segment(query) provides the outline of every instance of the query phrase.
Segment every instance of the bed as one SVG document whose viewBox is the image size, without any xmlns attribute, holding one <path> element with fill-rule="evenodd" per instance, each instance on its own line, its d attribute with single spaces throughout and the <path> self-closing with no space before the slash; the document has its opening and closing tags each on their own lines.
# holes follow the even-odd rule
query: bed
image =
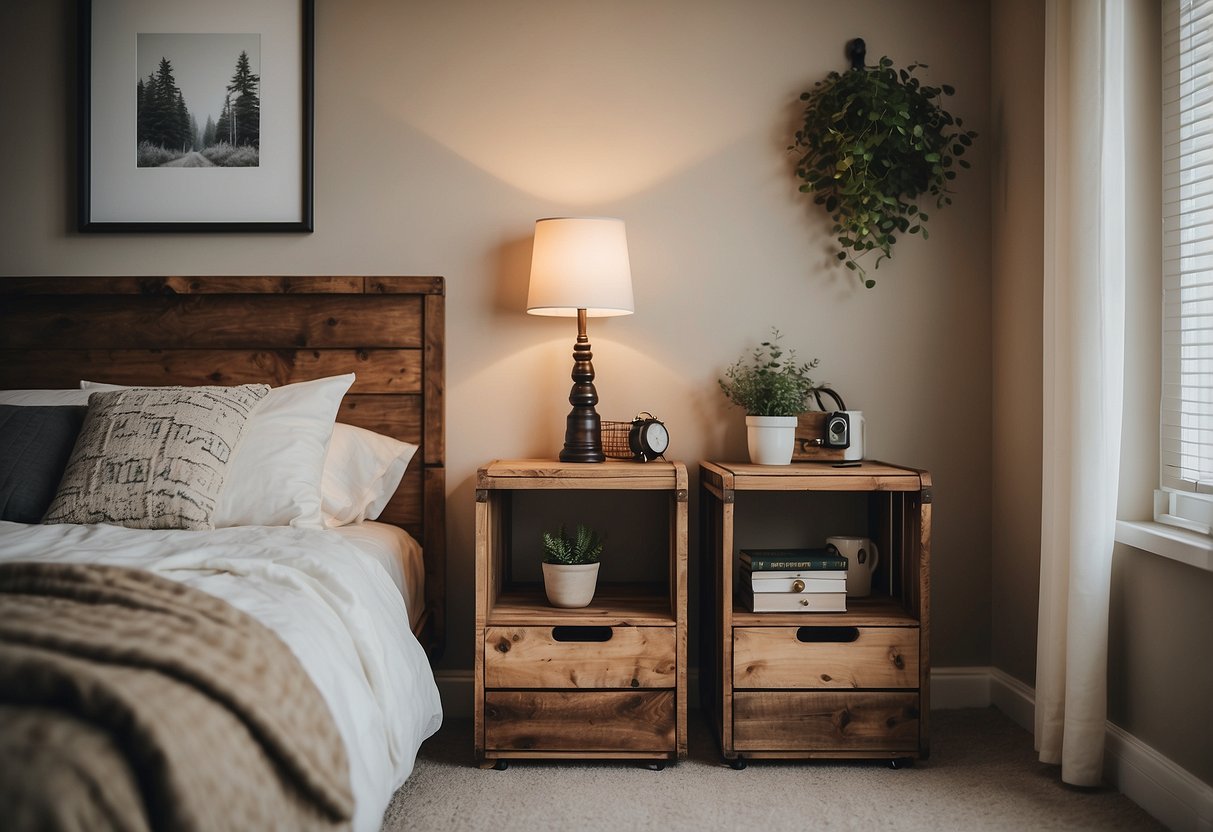
<svg viewBox="0 0 1213 832">
<path fill-rule="evenodd" d="M 442 712 L 429 663 L 442 653 L 445 634 L 445 494 L 443 404 L 444 283 L 439 277 L 49 277 L 0 279 L 0 390 L 60 391 L 64 405 L 99 392 L 91 401 L 140 402 L 138 388 L 182 386 L 254 391 L 249 424 L 268 418 L 258 396 L 286 396 L 284 391 L 325 387 L 338 410 L 325 464 L 323 526 L 238 521 L 205 532 L 73 522 L 46 525 L 0 522 L 0 564 L 31 563 L 58 576 L 116 567 L 216 598 L 272 631 L 294 656 L 327 707 L 348 760 L 353 829 L 377 829 L 390 796 L 410 772 L 420 743 L 440 726 Z M 353 510 L 329 509 L 329 476 L 340 437 L 358 443 L 358 428 L 411 449 L 399 487 L 375 496 L 372 521 Z M 236 446 L 231 466 L 257 452 L 272 460 L 270 445 L 250 441 Z M 221 495 L 216 510 L 236 518 L 252 496 L 223 508 Z M 278 478 L 287 484 L 257 491 L 276 498 L 292 490 L 290 478 Z M 351 374 L 347 392 L 332 393 L 334 380 Z M 285 723 L 280 727 L 287 737 L 310 733 Z M 313 764 L 313 780 L 325 780 L 325 766 Z M 289 702 L 268 712 L 290 715 Z M 222 495 L 240 492 L 229 481 Z M 99 385 L 80 392 L 82 380 Z"/>
</svg>

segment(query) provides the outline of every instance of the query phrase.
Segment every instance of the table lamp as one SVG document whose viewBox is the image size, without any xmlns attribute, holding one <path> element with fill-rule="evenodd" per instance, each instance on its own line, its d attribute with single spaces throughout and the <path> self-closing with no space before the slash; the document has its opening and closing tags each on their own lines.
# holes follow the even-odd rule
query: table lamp
<svg viewBox="0 0 1213 832">
<path fill-rule="evenodd" d="M 578 317 L 578 333 L 573 352 L 572 388 L 569 398 L 572 409 L 567 418 L 564 447 L 559 456 L 561 462 L 602 462 L 606 459 L 601 445 L 600 419 L 595 409 L 598 398 L 593 382 L 595 376 L 586 324 L 587 318 L 631 314 L 634 310 L 630 268 L 624 221 L 616 218 L 547 218 L 536 221 L 527 306 L 527 313 L 536 315 Z"/>
</svg>

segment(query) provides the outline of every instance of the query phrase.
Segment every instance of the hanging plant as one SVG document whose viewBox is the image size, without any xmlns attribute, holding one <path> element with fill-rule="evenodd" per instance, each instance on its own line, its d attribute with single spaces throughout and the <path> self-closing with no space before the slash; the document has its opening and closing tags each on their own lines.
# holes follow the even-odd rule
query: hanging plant
<svg viewBox="0 0 1213 832">
<path fill-rule="evenodd" d="M 924 194 L 935 198 L 935 208 L 951 204 L 948 185 L 956 176 L 955 166 L 970 168 L 969 161 L 961 158 L 977 134 L 963 128 L 962 121 L 939 106 L 939 98 L 955 94 L 952 86 L 923 86 L 913 73 L 927 65 L 916 63 L 897 71 L 888 57 L 882 57 L 877 66 L 863 66 L 861 50 L 856 67 L 842 74 L 833 72 L 800 97 L 807 102 L 803 125 L 789 150 L 800 153 L 795 174 L 804 181 L 799 190 L 815 194 L 814 201 L 830 212 L 839 249 L 836 256 L 870 288 L 876 284 L 857 260 L 874 250 L 879 252 L 872 269 L 891 256 L 897 234 L 919 234 L 926 240 L 928 215 L 916 202 Z"/>
</svg>

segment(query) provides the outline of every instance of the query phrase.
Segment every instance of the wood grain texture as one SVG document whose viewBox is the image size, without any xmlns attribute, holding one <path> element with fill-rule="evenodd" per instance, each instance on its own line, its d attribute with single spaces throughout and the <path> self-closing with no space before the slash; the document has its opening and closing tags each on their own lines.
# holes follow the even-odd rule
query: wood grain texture
<svg viewBox="0 0 1213 832">
<path fill-rule="evenodd" d="M 609 627 L 610 639 L 602 642 L 558 641 L 553 626 L 541 627 L 487 627 L 484 638 L 484 685 L 493 688 L 675 688 L 677 680 L 675 629 L 668 627 Z"/>
<path fill-rule="evenodd" d="M 740 688 L 917 688 L 919 684 L 918 666 L 919 628 L 886 628 L 860 627 L 855 642 L 801 642 L 796 627 L 734 628 L 734 687 Z"/>
<path fill-rule="evenodd" d="M 5 278 L 0 288 L 0 295 L 55 295 L 88 294 L 94 295 L 251 294 L 425 294 L 445 295 L 445 285 L 442 276 L 262 276 L 246 275 L 242 276 L 153 276 L 19 277 Z"/>
<path fill-rule="evenodd" d="M 420 350 L 358 350 L 345 348 L 317 350 L 205 350 L 187 349 L 101 350 L 51 349 L 42 351 L 38 363 L 10 368 L 5 374 L 6 382 L 16 387 L 70 388 L 85 380 L 124 385 L 237 385 L 249 383 L 266 383 L 276 386 L 351 372 L 357 376 L 350 392 L 420 394 L 422 379 L 422 355 Z"/>
<path fill-rule="evenodd" d="M 490 691 L 485 693 L 484 730 L 486 750 L 528 750 L 594 752 L 672 752 L 675 748 L 675 691 Z"/>
<path fill-rule="evenodd" d="M 801 758 L 926 757 L 929 750 L 929 676 L 930 474 L 917 469 L 870 460 L 855 468 L 838 469 L 823 463 L 796 463 L 786 466 L 757 466 L 745 463 L 703 461 L 700 465 L 702 546 L 709 594 L 702 609 L 716 613 L 715 627 L 705 621 L 703 631 L 712 634 L 701 655 L 712 690 L 704 695 L 725 757 Z M 734 527 L 737 492 L 834 492 L 867 492 L 869 535 L 879 539 L 888 556 L 879 595 L 849 600 L 845 613 L 751 613 L 734 599 Z M 863 637 L 851 643 L 790 643 L 800 627 L 828 627 L 885 630 L 876 642 Z M 745 506 L 758 499 L 747 496 Z"/>
<path fill-rule="evenodd" d="M 211 295 L 69 295 L 59 296 L 21 295 L 6 297 L 0 312 L 0 349 L 34 349 L 52 344 L 65 348 L 118 349 L 221 348 L 248 349 L 315 348 L 421 348 L 423 343 L 422 297 L 407 295 L 373 296 L 341 294 Z"/>
<path fill-rule="evenodd" d="M 444 283 L 442 277 L 251 276 L 12 277 L 0 281 L 0 388 L 75 388 L 81 379 L 136 385 L 268 383 L 275 386 L 349 372 L 357 374 L 355 384 L 341 406 L 340 420 L 422 446 L 381 519 L 402 526 L 423 544 L 427 576 L 425 645 L 434 659 L 441 653 L 445 629 L 445 572 Z"/>
<path fill-rule="evenodd" d="M 643 463 L 610 460 L 592 465 L 563 463 L 553 460 L 496 460 L 478 471 L 477 488 L 532 490 L 560 490 L 574 488 L 580 490 L 678 490 L 680 464 L 662 461 Z M 681 466 L 682 471 L 681 488 L 686 489 L 685 467 Z"/>
<path fill-rule="evenodd" d="M 665 591 L 657 592 L 652 587 L 600 583 L 589 606 L 582 608 L 555 608 L 548 603 L 541 587 L 526 588 L 511 586 L 503 588 L 488 613 L 488 623 L 500 626 L 522 626 L 539 622 L 552 625 L 587 626 L 676 626 L 676 615 L 669 607 L 669 599 Z"/>
<path fill-rule="evenodd" d="M 917 693 L 854 692 L 846 693 L 737 691 L 734 696 L 734 749 L 741 752 L 753 750 L 880 751 L 916 752 L 918 748 L 919 730 L 919 698 Z"/>
<path fill-rule="evenodd" d="M 688 480 L 684 464 L 672 462 L 571 465 L 549 460 L 506 460 L 485 465 L 477 474 L 476 592 L 476 679 L 475 750 L 481 760 L 510 756 L 678 759 L 686 757 L 687 652 L 686 647 Z M 645 490 L 668 502 L 668 521 L 652 533 L 667 536 L 669 578 L 650 584 L 599 584 L 590 606 L 576 609 L 552 608 L 539 585 L 514 583 L 508 543 L 514 493 L 530 490 L 571 490 L 592 501 L 594 490 Z M 612 638 L 599 642 L 561 641 L 553 630 L 562 627 L 608 629 Z"/>
</svg>

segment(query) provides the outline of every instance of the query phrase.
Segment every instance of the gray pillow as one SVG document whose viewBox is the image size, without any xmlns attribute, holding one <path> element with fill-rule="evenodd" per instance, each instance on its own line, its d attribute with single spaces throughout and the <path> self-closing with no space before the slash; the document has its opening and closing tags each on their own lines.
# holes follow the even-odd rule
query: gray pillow
<svg viewBox="0 0 1213 832">
<path fill-rule="evenodd" d="M 28 406 L 0 405 L 0 520 L 31 524 L 40 522 L 56 491 L 87 411 L 86 406 Z"/>
<path fill-rule="evenodd" d="M 132 388 L 91 394 L 87 415 L 55 497 L 42 522 L 47 523 L 103 523 L 138 528 L 179 529 L 214 529 L 212 516 L 232 458 L 245 432 L 249 417 L 270 389 L 265 385 L 244 385 L 236 387 L 186 387 Z"/>
</svg>

